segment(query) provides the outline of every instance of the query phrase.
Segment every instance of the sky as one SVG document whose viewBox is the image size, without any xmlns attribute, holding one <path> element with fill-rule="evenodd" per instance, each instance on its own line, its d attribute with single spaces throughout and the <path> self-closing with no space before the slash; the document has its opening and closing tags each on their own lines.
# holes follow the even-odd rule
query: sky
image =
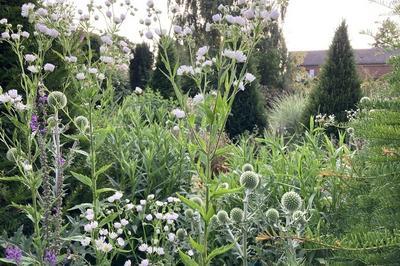
<svg viewBox="0 0 400 266">
<path fill-rule="evenodd" d="M 289 0 L 289 5 L 283 26 L 284 34 L 289 51 L 323 50 L 328 49 L 333 37 L 335 30 L 344 18 L 348 24 L 349 36 L 353 48 L 358 49 L 371 47 L 373 40 L 371 37 L 360 33 L 367 30 L 375 31 L 378 26 L 377 21 L 381 21 L 389 15 L 389 9 L 368 0 Z M 134 42 L 140 42 L 138 18 L 145 16 L 145 0 L 132 0 L 137 8 L 140 10 L 134 18 L 130 18 L 124 24 L 121 30 L 121 34 L 127 37 Z M 88 0 L 73 0 L 78 7 L 83 9 Z M 166 4 L 167 0 L 155 0 L 156 5 L 160 6 L 162 9 L 166 9 Z M 168 19 L 166 15 L 163 18 L 167 24 Z M 95 0 L 98 2 L 104 2 L 104 0 Z M 211 1 L 219 1 L 217 0 L 208 0 Z"/>
</svg>

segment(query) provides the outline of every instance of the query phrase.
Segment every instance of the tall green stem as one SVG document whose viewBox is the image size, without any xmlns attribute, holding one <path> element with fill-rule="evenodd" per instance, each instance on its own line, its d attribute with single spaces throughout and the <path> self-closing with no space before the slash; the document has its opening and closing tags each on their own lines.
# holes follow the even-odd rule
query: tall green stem
<svg viewBox="0 0 400 266">
<path fill-rule="evenodd" d="M 245 192 L 245 196 L 243 200 L 243 219 L 242 236 L 243 234 L 242 244 L 243 264 L 243 266 L 248 266 L 247 255 L 247 233 L 248 223 L 247 219 L 248 213 L 248 202 L 249 190 L 246 190 Z"/>
</svg>

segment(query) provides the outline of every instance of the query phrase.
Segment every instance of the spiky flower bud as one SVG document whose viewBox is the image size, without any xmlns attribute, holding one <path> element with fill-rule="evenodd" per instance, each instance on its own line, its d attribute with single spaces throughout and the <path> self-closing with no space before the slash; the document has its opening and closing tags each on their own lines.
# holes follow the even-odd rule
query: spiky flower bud
<svg viewBox="0 0 400 266">
<path fill-rule="evenodd" d="M 9 161 L 14 162 L 17 160 L 18 154 L 18 150 L 16 148 L 12 148 L 8 150 L 6 154 L 6 157 Z"/>
<path fill-rule="evenodd" d="M 271 224 L 274 224 L 278 222 L 279 218 L 279 213 L 276 209 L 272 208 L 271 208 L 267 210 L 266 214 L 267 222 Z"/>
<path fill-rule="evenodd" d="M 190 199 L 192 200 L 192 201 L 197 204 L 201 206 L 203 205 L 203 202 L 201 198 L 197 197 L 194 197 Z"/>
<path fill-rule="evenodd" d="M 186 209 L 184 213 L 187 218 L 192 218 L 194 214 L 193 210 L 191 209 Z"/>
<path fill-rule="evenodd" d="M 237 223 L 241 223 L 243 221 L 244 217 L 244 213 L 242 209 L 238 208 L 233 208 L 230 213 L 230 217 L 233 222 Z"/>
<path fill-rule="evenodd" d="M 294 211 L 299 210 L 302 204 L 302 200 L 300 196 L 295 192 L 293 191 L 291 191 L 284 194 L 281 199 L 281 203 L 284 209 L 288 212 L 293 213 Z"/>
<path fill-rule="evenodd" d="M 250 171 L 254 171 L 254 168 L 251 164 L 247 163 L 242 166 L 242 170 L 243 172 Z"/>
<path fill-rule="evenodd" d="M 63 109 L 67 104 L 67 98 L 64 93 L 63 93 L 59 91 L 52 91 L 48 96 L 48 105 L 53 108 L 56 109 Z"/>
<path fill-rule="evenodd" d="M 307 222 L 305 217 L 305 213 L 302 211 L 298 210 L 293 213 L 292 217 L 295 223 L 304 224 Z"/>
<path fill-rule="evenodd" d="M 82 116 L 79 116 L 74 119 L 75 126 L 76 125 L 81 131 L 85 131 L 89 126 L 89 121 L 86 117 Z"/>
<path fill-rule="evenodd" d="M 176 231 L 176 235 L 179 240 L 182 241 L 186 238 L 187 234 L 186 230 L 181 228 L 180 228 Z"/>
<path fill-rule="evenodd" d="M 259 179 L 258 175 L 254 172 L 250 171 L 243 172 L 240 178 L 240 184 L 249 190 L 253 190 L 257 187 L 259 183 Z"/>
<path fill-rule="evenodd" d="M 228 213 L 224 210 L 220 210 L 217 214 L 217 216 L 218 220 L 221 225 L 225 224 L 229 222 L 229 217 Z"/>
</svg>

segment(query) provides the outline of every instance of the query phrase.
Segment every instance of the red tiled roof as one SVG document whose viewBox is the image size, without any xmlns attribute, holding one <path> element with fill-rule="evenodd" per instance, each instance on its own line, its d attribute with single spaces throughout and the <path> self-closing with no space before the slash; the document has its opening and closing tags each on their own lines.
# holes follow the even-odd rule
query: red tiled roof
<svg viewBox="0 0 400 266">
<path fill-rule="evenodd" d="M 370 49 L 355 49 L 354 52 L 356 64 L 361 65 L 386 64 L 392 55 L 400 55 L 400 50 L 393 50 L 391 51 L 379 48 L 372 48 Z M 324 64 L 327 54 L 327 50 L 318 50 L 316 51 L 292 52 L 290 53 L 297 54 L 304 54 L 304 61 L 302 66 L 319 66 Z"/>
</svg>

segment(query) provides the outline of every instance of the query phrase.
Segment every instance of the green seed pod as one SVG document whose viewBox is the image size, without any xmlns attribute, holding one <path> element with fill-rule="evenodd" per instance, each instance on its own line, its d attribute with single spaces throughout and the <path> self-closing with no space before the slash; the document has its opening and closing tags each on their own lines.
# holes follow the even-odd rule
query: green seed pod
<svg viewBox="0 0 400 266">
<path fill-rule="evenodd" d="M 243 172 L 240 178 L 240 184 L 249 190 L 254 190 L 258 185 L 260 180 L 258 176 L 255 172 L 249 171 Z"/>
<path fill-rule="evenodd" d="M 197 204 L 201 206 L 203 205 L 203 202 L 201 198 L 197 197 L 194 197 L 190 199 L 192 200 L 192 201 Z"/>
<path fill-rule="evenodd" d="M 250 171 L 254 171 L 254 168 L 251 164 L 247 163 L 242 166 L 242 170 L 243 172 Z"/>
<path fill-rule="evenodd" d="M 302 204 L 302 200 L 300 196 L 295 192 L 293 191 L 291 191 L 284 194 L 281 199 L 281 203 L 284 209 L 288 212 L 293 213 L 294 211 L 299 210 Z"/>
<path fill-rule="evenodd" d="M 221 225 L 225 224 L 229 222 L 229 216 L 227 212 L 223 210 L 220 210 L 217 214 L 218 221 Z"/>
<path fill-rule="evenodd" d="M 266 214 L 267 222 L 272 225 L 273 224 L 277 223 L 279 219 L 279 213 L 276 209 L 272 208 L 271 208 L 267 210 Z"/>
<path fill-rule="evenodd" d="M 10 161 L 12 162 L 16 162 L 18 157 L 18 150 L 16 148 L 12 148 L 8 150 L 6 154 L 6 158 Z"/>
<path fill-rule="evenodd" d="M 75 126 L 76 125 L 81 131 L 85 131 L 89 126 L 89 122 L 87 118 L 83 116 L 79 116 L 74 119 Z"/>
<path fill-rule="evenodd" d="M 292 217 L 295 223 L 301 224 L 305 224 L 307 222 L 305 217 L 305 213 L 302 211 L 298 210 L 293 213 Z"/>
<path fill-rule="evenodd" d="M 56 109 L 63 109 L 67 104 L 67 98 L 64 93 L 63 93 L 59 91 L 52 91 L 48 96 L 48 105 L 53 108 Z"/>
<path fill-rule="evenodd" d="M 191 209 L 186 209 L 184 213 L 186 217 L 191 219 L 192 217 L 193 219 L 194 213 L 192 209 Z"/>
<path fill-rule="evenodd" d="M 237 223 L 241 223 L 243 221 L 244 217 L 244 213 L 242 209 L 238 208 L 233 208 L 230 213 L 230 217 L 233 222 Z"/>
<path fill-rule="evenodd" d="M 187 234 L 186 230 L 181 228 L 180 228 L 176 231 L 176 235 L 179 240 L 182 241 L 186 238 Z"/>
</svg>

